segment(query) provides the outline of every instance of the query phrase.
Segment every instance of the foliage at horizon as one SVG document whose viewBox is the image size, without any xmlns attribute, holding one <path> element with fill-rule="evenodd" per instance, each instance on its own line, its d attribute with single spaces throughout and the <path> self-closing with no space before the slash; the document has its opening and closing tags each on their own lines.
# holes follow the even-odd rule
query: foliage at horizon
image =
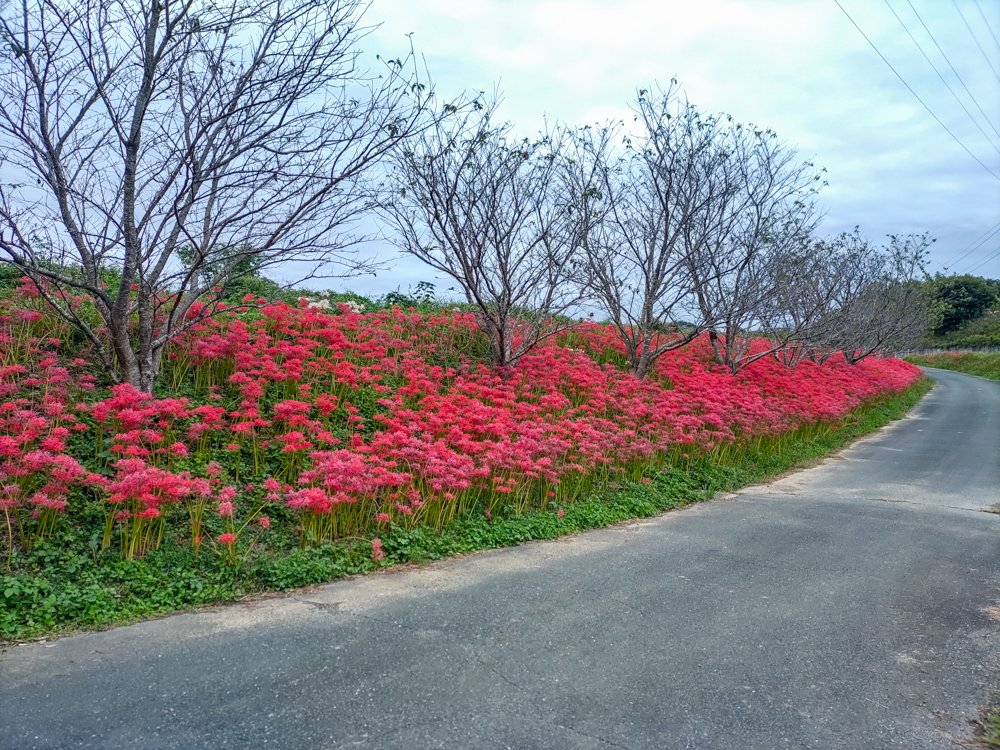
<svg viewBox="0 0 1000 750">
<path fill-rule="evenodd" d="M 952 332 L 942 335 L 928 334 L 916 345 L 928 348 L 939 348 L 959 350 L 986 347 L 1000 347 L 1000 313 L 994 312 L 988 312 L 982 316 L 965 322 Z"/>
<path fill-rule="evenodd" d="M 924 283 L 929 290 L 937 321 L 931 333 L 936 336 L 943 336 L 954 332 L 964 325 L 983 316 L 988 310 L 1000 308 L 1000 281 L 966 274 L 961 276 L 956 275 L 946 276 L 939 273 Z"/>
</svg>

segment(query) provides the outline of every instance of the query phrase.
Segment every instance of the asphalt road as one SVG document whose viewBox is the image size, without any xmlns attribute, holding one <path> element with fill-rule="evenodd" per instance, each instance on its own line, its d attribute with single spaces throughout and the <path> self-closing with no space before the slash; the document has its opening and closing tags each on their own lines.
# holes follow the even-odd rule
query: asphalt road
<svg viewBox="0 0 1000 750">
<path fill-rule="evenodd" d="M 310 594 L 229 607 L 41 644 L 9 647 L 0 657 L 0 749 L 52 748 L 591 748 L 953 748 L 971 737 L 969 722 L 997 684 L 998 639 L 1000 586 L 1000 516 L 979 511 L 1000 501 L 1000 384 L 935 370 L 940 384 L 910 416 L 819 466 L 731 497 L 621 527 L 331 585 Z"/>
</svg>

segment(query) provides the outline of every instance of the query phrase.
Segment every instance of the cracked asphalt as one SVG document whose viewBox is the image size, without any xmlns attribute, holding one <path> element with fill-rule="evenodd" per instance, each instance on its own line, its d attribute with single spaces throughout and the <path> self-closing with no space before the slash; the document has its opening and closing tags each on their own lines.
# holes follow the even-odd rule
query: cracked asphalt
<svg viewBox="0 0 1000 750">
<path fill-rule="evenodd" d="M 1000 590 L 1000 516 L 982 511 L 1000 501 L 1000 384 L 949 372 L 929 371 L 940 383 L 909 416 L 814 468 L 660 517 L 568 538 L 340 582 L 292 597 L 268 599 L 42 643 L 7 647 L 0 656 L 0 749 L 39 748 L 634 748 L 950 748 L 969 745 L 972 720 L 995 688 Z"/>
</svg>

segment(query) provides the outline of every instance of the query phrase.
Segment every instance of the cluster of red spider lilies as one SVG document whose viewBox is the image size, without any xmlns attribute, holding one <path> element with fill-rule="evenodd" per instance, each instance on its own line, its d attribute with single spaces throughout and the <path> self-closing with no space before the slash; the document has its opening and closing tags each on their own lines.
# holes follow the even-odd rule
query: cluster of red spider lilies
<svg viewBox="0 0 1000 750">
<path fill-rule="evenodd" d="M 104 391 L 70 340 L 70 331 L 29 299 L 8 300 L 0 311 L 0 500 L 9 544 L 27 547 L 54 533 L 66 517 L 98 500 L 105 513 L 103 545 L 119 544 L 123 557 L 136 557 L 161 544 L 173 513 L 189 519 L 180 541 L 198 549 L 207 536 L 206 513 L 220 517 L 224 534 L 208 537 L 215 548 L 234 558 L 242 533 L 263 534 L 279 508 L 292 509 L 303 545 L 375 532 L 390 525 L 439 525 L 472 509 L 491 515 L 565 506 L 616 477 L 638 480 L 663 466 L 781 435 L 807 425 L 840 423 L 853 408 L 874 397 L 903 390 L 921 375 L 915 367 L 896 359 L 871 359 L 849 366 L 838 355 L 819 365 L 807 361 L 792 369 L 767 356 L 734 376 L 711 364 L 711 348 L 703 339 L 660 358 L 652 375 L 641 381 L 623 371 L 624 352 L 611 329 L 590 323 L 539 346 L 511 370 L 499 371 L 481 363 L 484 344 L 472 315 L 456 311 L 426 314 L 396 309 L 361 315 L 345 305 L 334 311 L 276 303 L 254 310 L 237 309 L 197 325 L 176 342 L 165 365 L 160 398 L 121 384 Z"/>
</svg>

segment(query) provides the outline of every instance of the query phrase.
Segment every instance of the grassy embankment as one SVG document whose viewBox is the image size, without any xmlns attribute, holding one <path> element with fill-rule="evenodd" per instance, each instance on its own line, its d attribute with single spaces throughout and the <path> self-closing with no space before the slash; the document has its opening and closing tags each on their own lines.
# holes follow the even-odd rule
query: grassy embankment
<svg viewBox="0 0 1000 750">
<path fill-rule="evenodd" d="M 659 471 L 646 483 L 625 482 L 567 506 L 561 513 L 549 510 L 490 520 L 481 514 L 471 514 L 446 524 L 439 534 L 429 527 L 393 528 L 381 535 L 384 560 L 373 563 L 370 542 L 349 540 L 278 554 L 252 551 L 238 565 L 226 564 L 216 555 L 195 556 L 189 547 L 168 544 L 136 560 L 108 559 L 88 526 L 72 525 L 52 540 L 38 544 L 14 571 L 0 577 L 0 639 L 19 639 L 111 626 L 201 605 L 235 600 L 269 590 L 288 590 L 403 563 L 429 561 L 451 555 L 520 544 L 532 540 L 549 539 L 636 518 L 647 517 L 713 497 L 715 493 L 758 482 L 817 459 L 903 416 L 934 385 L 925 377 L 900 394 L 865 404 L 836 424 L 812 425 L 777 438 L 759 439 L 741 448 L 727 447 Z"/>
<path fill-rule="evenodd" d="M 995 380 L 1000 380 L 1000 353 L 957 352 L 932 355 L 912 355 L 905 358 L 908 362 L 917 365 L 961 372 Z"/>
<path fill-rule="evenodd" d="M 928 348 L 940 348 L 953 350 L 970 349 L 985 347 L 1000 347 L 1000 313 L 988 313 L 980 317 L 966 322 L 956 330 L 948 333 L 939 335 L 929 334 L 920 342 L 921 346 Z"/>
</svg>

